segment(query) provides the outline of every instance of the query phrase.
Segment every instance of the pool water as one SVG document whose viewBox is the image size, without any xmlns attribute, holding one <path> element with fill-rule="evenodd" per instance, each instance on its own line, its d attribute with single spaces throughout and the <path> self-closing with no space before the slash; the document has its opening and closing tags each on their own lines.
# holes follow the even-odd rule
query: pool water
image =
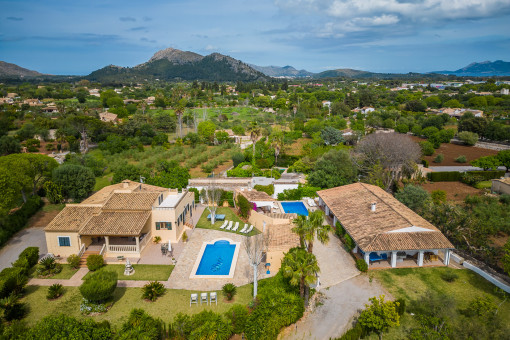
<svg viewBox="0 0 510 340">
<path fill-rule="evenodd" d="M 196 272 L 196 275 L 229 275 L 236 245 L 224 240 L 220 240 L 212 244 L 208 244 L 204 251 L 199 265 Z"/>
<path fill-rule="evenodd" d="M 303 202 L 281 202 L 282 208 L 283 208 L 285 213 L 296 213 L 300 215 L 307 216 L 308 216 L 308 211 Z"/>
</svg>

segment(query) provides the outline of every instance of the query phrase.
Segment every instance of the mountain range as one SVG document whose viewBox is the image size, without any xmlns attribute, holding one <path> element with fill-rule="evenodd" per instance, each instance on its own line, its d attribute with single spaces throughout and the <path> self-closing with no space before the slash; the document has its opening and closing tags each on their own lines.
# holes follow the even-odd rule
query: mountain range
<svg viewBox="0 0 510 340">
<path fill-rule="evenodd" d="M 84 77 L 53 76 L 26 69 L 14 64 L 0 61 L 0 78 L 5 79 L 35 78 L 48 79 L 63 79 L 82 78 L 107 83 L 120 83 L 156 79 L 169 81 L 190 80 L 221 81 L 263 81 L 271 77 L 280 78 L 312 78 L 316 79 L 331 78 L 376 79 L 385 79 L 400 78 L 411 79 L 427 77 L 441 79 L 447 76 L 510 76 L 510 62 L 499 60 L 493 62 L 489 61 L 474 63 L 455 71 L 436 71 L 423 74 L 419 73 L 398 74 L 392 73 L 378 73 L 360 70 L 348 69 L 338 69 L 315 73 L 304 70 L 298 70 L 291 66 L 260 66 L 249 64 L 225 55 L 214 53 L 205 56 L 192 52 L 169 48 L 156 52 L 147 62 L 131 67 L 125 67 L 110 65 L 95 71 Z"/>
<path fill-rule="evenodd" d="M 510 75 L 510 62 L 506 62 L 501 60 L 497 60 L 493 62 L 487 61 L 477 63 L 477 62 L 472 63 L 462 68 L 455 71 L 437 71 L 431 73 L 436 73 L 440 74 L 462 76 L 506 76 Z"/>
</svg>

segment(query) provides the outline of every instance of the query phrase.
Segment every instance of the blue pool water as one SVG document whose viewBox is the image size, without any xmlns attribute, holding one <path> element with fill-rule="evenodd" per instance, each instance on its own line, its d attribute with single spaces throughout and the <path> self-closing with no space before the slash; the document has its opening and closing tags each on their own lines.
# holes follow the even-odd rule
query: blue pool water
<svg viewBox="0 0 510 340">
<path fill-rule="evenodd" d="M 308 216 L 308 211 L 305 206 L 303 202 L 281 202 L 282 208 L 284 209 L 285 213 L 296 213 L 300 215 L 307 216 Z"/>
<path fill-rule="evenodd" d="M 227 275 L 229 274 L 233 257 L 236 246 L 235 244 L 231 244 L 225 240 L 221 240 L 211 244 L 207 245 L 203 253 L 200 263 L 198 267 L 195 275 Z"/>
</svg>

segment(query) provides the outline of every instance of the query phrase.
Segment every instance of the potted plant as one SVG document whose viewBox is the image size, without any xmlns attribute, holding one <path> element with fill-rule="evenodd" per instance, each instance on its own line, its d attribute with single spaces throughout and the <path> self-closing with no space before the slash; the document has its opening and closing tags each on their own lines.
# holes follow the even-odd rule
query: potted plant
<svg viewBox="0 0 510 340">
<path fill-rule="evenodd" d="M 155 244 L 159 244 L 157 243 L 161 242 L 161 238 L 160 236 L 155 236 L 153 239 L 153 241 Z"/>
<path fill-rule="evenodd" d="M 186 231 L 184 231 L 182 235 L 182 239 L 184 243 L 186 243 L 188 239 L 188 237 Z"/>
</svg>

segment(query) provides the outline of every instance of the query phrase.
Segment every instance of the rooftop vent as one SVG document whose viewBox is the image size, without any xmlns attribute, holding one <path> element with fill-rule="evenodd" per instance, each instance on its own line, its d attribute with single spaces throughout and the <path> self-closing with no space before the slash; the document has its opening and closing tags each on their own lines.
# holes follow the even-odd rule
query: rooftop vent
<svg viewBox="0 0 510 340">
<path fill-rule="evenodd" d="M 374 212 L 376 211 L 376 203 L 372 203 L 371 206 L 371 211 Z"/>
</svg>

